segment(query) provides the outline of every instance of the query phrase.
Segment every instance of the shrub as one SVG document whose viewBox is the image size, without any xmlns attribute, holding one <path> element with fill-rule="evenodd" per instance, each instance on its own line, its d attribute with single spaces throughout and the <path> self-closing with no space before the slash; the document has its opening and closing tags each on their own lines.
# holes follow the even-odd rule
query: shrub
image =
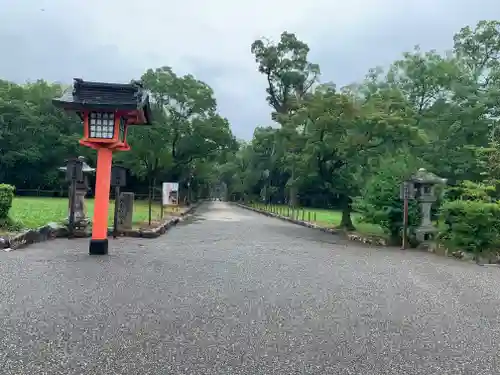
<svg viewBox="0 0 500 375">
<path fill-rule="evenodd" d="M 0 220 L 6 220 L 9 216 L 9 212 L 12 206 L 12 203 L 14 195 L 15 187 L 11 185 L 5 184 L 0 184 Z"/>
<path fill-rule="evenodd" d="M 7 231 L 11 231 L 16 232 L 22 230 L 24 227 L 22 221 L 14 220 L 12 218 L 8 217 L 4 219 L 0 219 L 0 228 Z"/>
<path fill-rule="evenodd" d="M 473 253 L 477 261 L 479 254 L 490 254 L 495 251 L 500 247 L 500 204 L 477 201 L 457 200 L 444 203 L 441 209 L 441 215 L 444 225 L 440 232 L 439 237 L 449 248 L 462 250 Z"/>
<path fill-rule="evenodd" d="M 449 187 L 446 191 L 446 200 L 450 201 L 461 200 L 476 201 L 491 202 L 496 193 L 496 187 L 492 186 L 482 183 L 478 183 L 466 180 L 455 186 Z"/>
<path fill-rule="evenodd" d="M 378 224 L 389 236 L 390 244 L 400 244 L 401 242 L 403 223 L 403 202 L 400 198 L 400 188 L 403 181 L 417 169 L 414 161 L 405 156 L 401 156 L 387 161 L 381 169 L 380 169 L 369 179 L 362 192 L 362 196 L 355 200 L 355 210 L 361 213 L 363 222 Z M 421 215 L 417 201 L 409 201 L 409 227 L 419 225 Z"/>
</svg>

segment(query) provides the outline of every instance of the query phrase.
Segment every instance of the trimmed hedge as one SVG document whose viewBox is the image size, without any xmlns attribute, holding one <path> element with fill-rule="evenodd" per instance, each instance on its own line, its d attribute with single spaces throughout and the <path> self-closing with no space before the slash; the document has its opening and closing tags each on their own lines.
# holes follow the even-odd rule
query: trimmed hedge
<svg viewBox="0 0 500 375">
<path fill-rule="evenodd" d="M 481 254 L 490 254 L 500 249 L 500 204 L 478 201 L 457 200 L 444 203 L 441 209 L 441 215 L 444 225 L 440 233 L 440 239 L 450 248 L 470 252 L 474 254 L 476 258 Z"/>
<path fill-rule="evenodd" d="M 15 187 L 11 185 L 5 184 L 0 184 L 0 220 L 3 220 L 8 219 L 9 212 L 12 206 L 13 196 L 14 198 Z"/>
</svg>

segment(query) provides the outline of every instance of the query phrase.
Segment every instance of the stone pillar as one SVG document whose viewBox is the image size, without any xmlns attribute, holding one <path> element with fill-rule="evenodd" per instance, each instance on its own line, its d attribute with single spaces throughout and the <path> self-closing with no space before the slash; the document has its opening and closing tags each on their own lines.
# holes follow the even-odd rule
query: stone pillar
<svg viewBox="0 0 500 375">
<path fill-rule="evenodd" d="M 75 222 L 79 222 L 83 221 L 87 218 L 87 214 L 86 210 L 85 201 L 86 190 L 82 190 L 78 189 L 77 191 L 76 189 L 75 200 Z"/>
<path fill-rule="evenodd" d="M 432 202 L 422 202 L 421 205 L 422 217 L 421 226 L 424 227 L 432 226 L 433 225 L 431 219 L 431 212 Z"/>
<path fill-rule="evenodd" d="M 72 199 L 72 192 L 73 186 L 71 185 L 75 183 L 76 182 L 71 182 L 69 186 L 68 193 L 68 211 L 67 220 L 69 223 L 71 212 L 71 208 L 73 204 Z M 75 216 L 76 218 L 76 213 Z"/>
<path fill-rule="evenodd" d="M 88 187 L 86 179 L 83 181 L 76 181 L 75 195 L 74 216 L 74 220 L 75 224 L 84 223 L 88 221 L 85 201 L 85 197 L 87 193 Z M 68 221 L 70 215 L 72 202 L 71 201 L 71 193 L 69 198 L 68 213 Z"/>
<path fill-rule="evenodd" d="M 117 224 L 118 230 L 132 230 L 134 197 L 134 193 L 128 192 L 121 192 L 118 202 L 119 205 L 118 210 L 118 222 Z"/>
<path fill-rule="evenodd" d="M 420 226 L 416 230 L 416 237 L 419 242 L 424 243 L 432 239 L 437 230 L 434 226 L 431 219 L 431 209 L 433 202 L 429 201 L 422 201 L 420 202 L 422 217 Z"/>
</svg>

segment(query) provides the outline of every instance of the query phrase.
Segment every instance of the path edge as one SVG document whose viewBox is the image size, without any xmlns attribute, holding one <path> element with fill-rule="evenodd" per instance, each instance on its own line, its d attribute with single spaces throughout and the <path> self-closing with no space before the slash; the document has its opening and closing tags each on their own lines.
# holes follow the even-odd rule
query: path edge
<svg viewBox="0 0 500 375">
<path fill-rule="evenodd" d="M 387 245 L 384 239 L 378 238 L 365 237 L 359 234 L 351 232 L 348 232 L 338 229 L 324 227 L 316 224 L 300 220 L 293 219 L 291 218 L 274 213 L 256 208 L 243 204 L 235 202 L 230 202 L 238 207 L 252 211 L 270 217 L 276 218 L 294 224 L 313 229 L 316 229 L 326 233 L 340 235 L 351 241 L 356 242 L 360 242 L 367 245 L 382 246 L 386 247 Z"/>
<path fill-rule="evenodd" d="M 59 238 L 68 238 L 68 232 L 66 228 L 60 227 L 53 227 L 50 223 L 36 229 L 29 229 L 10 238 L 2 238 L 5 242 L 1 249 L 6 252 L 23 249 L 30 245 L 47 241 Z M 165 220 L 159 225 L 152 229 L 137 229 L 121 231 L 117 237 L 122 237 L 145 238 L 149 239 L 156 238 L 164 234 L 171 228 L 190 217 L 194 212 L 204 201 L 202 200 L 195 203 L 177 217 L 171 217 Z M 108 228 L 108 237 L 113 235 L 113 228 Z M 91 235 L 87 233 L 76 237 L 88 237 Z"/>
</svg>

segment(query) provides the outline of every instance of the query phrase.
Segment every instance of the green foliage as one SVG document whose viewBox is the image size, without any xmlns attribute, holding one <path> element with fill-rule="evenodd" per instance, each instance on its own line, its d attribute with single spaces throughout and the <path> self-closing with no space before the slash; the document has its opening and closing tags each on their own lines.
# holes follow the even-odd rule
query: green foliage
<svg viewBox="0 0 500 375">
<path fill-rule="evenodd" d="M 493 199 L 496 195 L 496 187 L 483 183 L 478 183 L 471 181 L 463 181 L 457 186 L 447 189 L 446 194 L 446 201 L 441 208 L 441 214 L 444 224 L 440 229 L 439 237 L 449 248 L 472 252 L 478 260 L 479 254 L 488 254 L 498 250 L 500 243 L 500 205 Z"/>
<path fill-rule="evenodd" d="M 12 232 L 17 232 L 21 230 L 25 227 L 22 221 L 16 220 L 10 217 L 6 217 L 8 218 L 0 219 L 0 227 L 3 231 Z"/>
<path fill-rule="evenodd" d="M 13 196 L 14 198 L 15 187 L 11 185 L 5 184 L 0 184 L 0 220 L 7 220 L 9 216 L 9 212 L 12 206 Z"/>
<path fill-rule="evenodd" d="M 309 61 L 309 47 L 294 34 L 287 32 L 282 33 L 278 41 L 256 40 L 251 47 L 259 70 L 267 79 L 267 99 L 274 112 L 271 117 L 280 127 L 258 127 L 249 146 L 237 153 L 238 163 L 229 163 L 225 172 L 234 177 L 227 180 L 229 189 L 237 190 L 241 196 L 263 196 L 271 202 L 342 208 L 345 227 L 350 227 L 351 202 L 354 197 L 368 192 L 371 178 L 383 178 L 378 175 L 380 168 L 385 168 L 392 156 L 410 149 L 412 155 L 421 162 L 411 172 L 425 164 L 431 171 L 455 184 L 465 179 L 476 184 L 482 184 L 486 177 L 488 186 L 500 185 L 500 147 L 494 134 L 499 116 L 498 97 L 500 93 L 500 21 L 480 21 L 475 28 L 467 27 L 460 30 L 451 42 L 454 48 L 449 52 L 423 51 L 418 47 L 412 51 L 406 52 L 385 71 L 380 68 L 370 70 L 362 82 L 338 89 L 333 83 L 321 84 L 319 80 L 320 67 Z M 385 221 L 386 231 L 396 234 L 400 225 L 400 205 L 398 199 L 380 203 L 364 201 L 374 205 L 370 210 L 371 221 Z M 474 188 L 465 186 L 469 199 L 483 199 L 485 195 Z M 398 181 L 394 181 L 393 188 L 396 198 L 399 193 Z M 488 188 L 483 191 L 490 197 L 493 190 Z M 394 208 L 386 211 L 385 206 Z"/>
<path fill-rule="evenodd" d="M 275 124 L 256 128 L 251 142 L 239 142 L 233 137 L 228 121 L 217 113 L 216 96 L 210 87 L 190 74 L 178 75 L 169 67 L 149 69 L 140 77 L 152 95 L 155 127 L 133 127 L 128 134 L 132 152 L 118 154 L 115 159 L 131 169 L 136 182 L 147 180 L 150 186 L 160 181 L 172 180 L 181 182 L 181 192 L 186 192 L 188 184 L 197 196 L 221 184 L 227 193 L 235 199 L 255 199 L 294 205 L 309 205 L 342 209 L 342 227 L 352 229 L 351 208 L 354 197 L 361 195 L 358 206 L 364 205 L 365 219 L 382 223 L 391 236 L 398 236 L 401 219 L 399 192 L 400 173 L 391 181 L 389 170 L 399 167 L 387 165 L 408 149 L 419 165 L 407 165 L 398 172 L 413 172 L 424 164 L 431 170 L 459 187 L 447 191 L 447 200 L 457 199 L 483 201 L 499 198 L 499 189 L 491 190 L 500 184 L 500 147 L 498 141 L 500 78 L 500 21 L 481 21 L 474 27 L 463 27 L 450 42 L 451 51 L 444 53 L 416 49 L 405 53 L 387 69 L 372 68 L 362 82 L 338 89 L 334 83 L 320 83 L 320 66 L 311 62 L 309 46 L 292 33 L 284 31 L 276 42 L 263 38 L 250 45 L 258 70 L 267 79 L 266 95 L 273 112 L 270 118 Z M 77 146 L 82 133 L 80 119 L 55 108 L 50 100 L 61 93 L 63 86 L 40 81 L 20 85 L 0 80 L 0 180 L 22 189 L 58 189 L 61 182 L 57 169 L 67 158 L 78 155 L 93 156 L 93 151 Z M 379 193 L 373 186 L 385 187 Z"/>
<path fill-rule="evenodd" d="M 227 120 L 218 115 L 213 91 L 209 86 L 190 75 L 178 76 L 168 67 L 149 69 L 141 78 L 153 97 L 153 106 L 155 125 L 151 127 L 130 127 L 128 140 L 132 148 L 130 152 L 117 154 L 114 160 L 131 169 L 134 178 L 129 180 L 129 188 L 141 188 L 141 181 L 148 180 L 151 184 L 157 179 L 178 181 L 185 184 L 188 179 L 195 194 L 199 194 L 213 178 L 215 163 L 224 162 L 223 155 L 236 144 Z M 59 191 L 65 184 L 58 169 L 68 158 L 82 155 L 87 157 L 89 164 L 95 165 L 95 151 L 77 144 L 83 133 L 81 121 L 76 115 L 60 110 L 53 106 L 52 99 L 61 95 L 64 87 L 41 80 L 20 85 L 0 80 L 0 159 L 0 181 L 14 185 L 18 190 L 35 189 Z M 188 191 L 184 185 L 181 191 Z"/>
<path fill-rule="evenodd" d="M 287 114 L 297 105 L 300 100 L 309 90 L 316 81 L 320 73 L 319 65 L 312 63 L 308 61 L 309 47 L 307 44 L 297 38 L 295 34 L 284 31 L 281 35 L 278 44 L 267 40 L 255 40 L 251 47 L 251 51 L 255 56 L 259 71 L 267 77 L 268 87 L 266 90 L 268 95 L 267 99 L 270 104 L 278 114 Z"/>
<path fill-rule="evenodd" d="M 441 209 L 441 214 L 444 224 L 444 226 L 439 235 L 443 242 L 453 249 L 457 249 L 470 252 L 476 255 L 476 259 L 479 254 L 487 254 L 500 248 L 500 205 L 496 203 L 488 203 L 480 201 L 457 200 L 444 203 Z"/>
<path fill-rule="evenodd" d="M 491 186 L 484 183 L 476 183 L 472 181 L 462 181 L 459 185 L 451 187 L 446 190 L 446 200 L 450 201 L 461 200 L 491 202 L 493 198 L 496 194 L 496 190 L 495 186 Z"/>
<path fill-rule="evenodd" d="M 403 224 L 403 203 L 400 197 L 400 187 L 404 180 L 408 178 L 416 169 L 417 162 L 408 155 L 402 155 L 395 158 L 385 160 L 383 167 L 373 174 L 362 191 L 361 195 L 356 201 L 355 207 L 357 211 L 361 213 L 363 222 L 376 224 L 380 225 L 386 233 L 390 236 L 391 242 L 400 244 Z M 409 208 L 409 222 L 410 226 L 415 226 L 419 224 L 420 218 L 420 212 L 416 201 L 410 201 Z"/>
<path fill-rule="evenodd" d="M 67 158 L 80 154 L 78 140 L 81 136 L 83 131 L 79 120 L 76 116 L 68 114 L 54 107 L 51 102 L 52 98 L 61 95 L 63 87 L 57 84 L 50 84 L 42 80 L 23 85 L 19 85 L 5 81 L 0 80 L 0 151 L 0 180 L 13 185 L 20 189 L 52 189 L 57 188 L 60 182 L 57 167 L 61 166 Z"/>
<path fill-rule="evenodd" d="M 153 97 L 154 123 L 152 127 L 136 127 L 131 129 L 129 139 L 131 151 L 120 156 L 122 163 L 131 169 L 132 173 L 142 180 L 148 180 L 150 185 L 155 185 L 156 180 L 177 181 L 181 183 L 181 195 L 188 191 L 187 185 L 189 181 L 190 189 L 200 190 L 214 180 L 213 176 L 216 172 L 216 164 L 223 158 L 223 154 L 236 146 L 228 121 L 216 113 L 217 109 L 213 91 L 208 85 L 190 75 L 179 76 L 169 67 L 154 69 L 150 69 L 140 78 Z"/>
<path fill-rule="evenodd" d="M 9 215 L 12 207 L 14 196 L 15 191 L 15 187 L 11 185 L 5 184 L 0 184 L 0 229 L 8 231 L 17 231 L 23 228 L 23 222 L 14 219 Z"/>
</svg>

